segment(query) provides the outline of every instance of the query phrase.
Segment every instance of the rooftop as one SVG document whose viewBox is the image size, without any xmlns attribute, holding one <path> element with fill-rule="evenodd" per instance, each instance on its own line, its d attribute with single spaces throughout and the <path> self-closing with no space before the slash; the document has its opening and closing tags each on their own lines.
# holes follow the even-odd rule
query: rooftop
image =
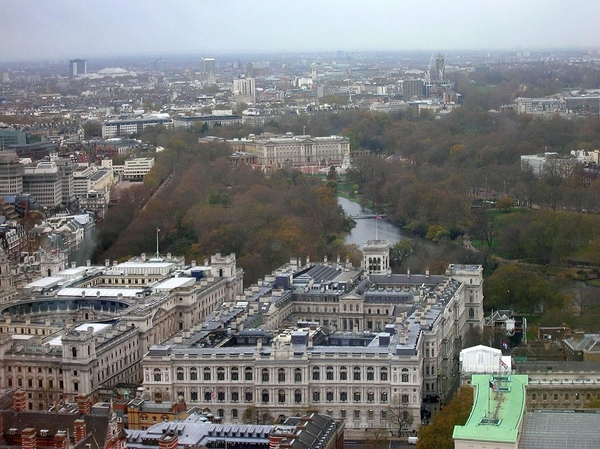
<svg viewBox="0 0 600 449">
<path fill-rule="evenodd" d="M 476 388 L 473 407 L 469 418 L 464 426 L 455 426 L 453 436 L 455 440 L 485 441 L 501 443 L 516 443 L 518 438 L 525 409 L 525 389 L 528 382 L 528 375 L 518 375 L 502 376 L 502 380 L 495 376 L 485 375 L 472 375 L 472 385 Z"/>
</svg>

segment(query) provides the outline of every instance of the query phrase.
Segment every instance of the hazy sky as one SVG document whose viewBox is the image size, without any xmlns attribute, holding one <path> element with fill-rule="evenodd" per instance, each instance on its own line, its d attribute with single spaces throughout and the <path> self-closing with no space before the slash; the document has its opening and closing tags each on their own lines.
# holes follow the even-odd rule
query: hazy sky
<svg viewBox="0 0 600 449">
<path fill-rule="evenodd" d="M 458 49 L 563 48 L 568 47 L 597 48 L 600 44 L 600 0 L 274 0 L 102 0 L 0 0 L 0 61 L 127 55 L 139 53 L 195 53 L 206 56 L 219 53 L 341 50 L 429 50 L 438 51 Z"/>
</svg>

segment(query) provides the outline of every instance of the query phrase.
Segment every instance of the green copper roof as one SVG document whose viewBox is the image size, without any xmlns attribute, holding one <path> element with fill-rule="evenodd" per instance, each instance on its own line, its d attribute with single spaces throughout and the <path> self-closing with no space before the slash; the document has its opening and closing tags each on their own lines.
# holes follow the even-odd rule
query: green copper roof
<svg viewBox="0 0 600 449">
<path fill-rule="evenodd" d="M 474 404 L 468 420 L 464 426 L 454 426 L 453 439 L 513 443 L 517 441 L 525 409 L 525 389 L 528 382 L 528 375 L 503 375 L 501 379 L 491 375 L 472 375 L 472 384 L 475 388 Z"/>
</svg>

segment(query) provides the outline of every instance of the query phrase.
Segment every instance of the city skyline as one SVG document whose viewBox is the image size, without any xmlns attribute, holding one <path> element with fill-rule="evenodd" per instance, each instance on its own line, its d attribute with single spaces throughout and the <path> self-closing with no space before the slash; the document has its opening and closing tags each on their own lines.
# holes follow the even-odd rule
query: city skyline
<svg viewBox="0 0 600 449">
<path fill-rule="evenodd" d="M 591 14 L 590 5 L 582 0 L 566 3 L 560 0 L 523 2 L 508 0 L 492 3 L 469 0 L 456 4 L 435 0 L 400 2 L 384 0 L 369 4 L 358 0 L 320 2 L 310 0 L 297 4 L 260 0 L 252 3 L 252 10 L 232 1 L 222 3 L 181 1 L 175 4 L 147 3 L 135 0 L 124 3 L 115 0 L 82 3 L 68 0 L 50 3 L 24 2 L 6 0 L 2 6 L 6 24 L 0 34 L 4 43 L 0 58 L 4 62 L 46 59 L 103 57 L 142 54 L 173 54 L 196 53 L 200 55 L 254 52 L 275 53 L 279 52 L 358 51 L 405 51 L 488 50 L 568 48 L 595 49 L 599 43 L 593 39 L 596 14 Z"/>
</svg>

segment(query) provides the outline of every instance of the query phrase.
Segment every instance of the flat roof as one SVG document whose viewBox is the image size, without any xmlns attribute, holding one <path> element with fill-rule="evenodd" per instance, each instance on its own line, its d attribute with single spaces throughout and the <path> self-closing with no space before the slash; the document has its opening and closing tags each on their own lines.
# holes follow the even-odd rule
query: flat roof
<svg viewBox="0 0 600 449">
<path fill-rule="evenodd" d="M 169 291 L 177 288 L 190 286 L 195 284 L 196 280 L 195 278 L 187 277 L 179 277 L 175 278 L 170 278 L 154 286 L 153 289 L 156 291 Z"/>
<path fill-rule="evenodd" d="M 48 287 L 55 285 L 56 285 L 60 282 L 64 281 L 64 277 L 46 277 L 30 283 L 25 286 L 25 288 Z"/>
<path fill-rule="evenodd" d="M 475 388 L 474 404 L 469 417 L 464 426 L 454 426 L 453 439 L 458 440 L 486 441 L 493 442 L 513 443 L 517 442 L 525 410 L 525 391 L 528 381 L 528 375 L 515 375 L 503 376 L 503 381 L 497 380 L 491 375 L 472 375 L 472 384 Z M 493 391 L 491 381 L 500 390 L 506 387 L 510 389 L 509 391 Z M 487 424 L 481 421 L 487 419 Z"/>
<path fill-rule="evenodd" d="M 57 297 L 71 296 L 78 297 L 83 297 L 92 298 L 96 297 L 101 298 L 109 298 L 116 299 L 120 294 L 124 298 L 133 298 L 139 293 L 143 292 L 143 287 L 139 288 L 100 288 L 96 287 L 80 288 L 71 287 L 62 289 L 57 292 Z"/>
<path fill-rule="evenodd" d="M 95 334 L 111 326 L 110 324 L 98 323 L 85 323 L 76 327 L 75 330 L 80 331 L 87 331 L 88 328 L 91 327 L 93 328 L 93 333 Z M 54 346 L 62 346 L 62 335 L 57 337 L 53 338 L 45 343 L 45 345 Z"/>
</svg>

